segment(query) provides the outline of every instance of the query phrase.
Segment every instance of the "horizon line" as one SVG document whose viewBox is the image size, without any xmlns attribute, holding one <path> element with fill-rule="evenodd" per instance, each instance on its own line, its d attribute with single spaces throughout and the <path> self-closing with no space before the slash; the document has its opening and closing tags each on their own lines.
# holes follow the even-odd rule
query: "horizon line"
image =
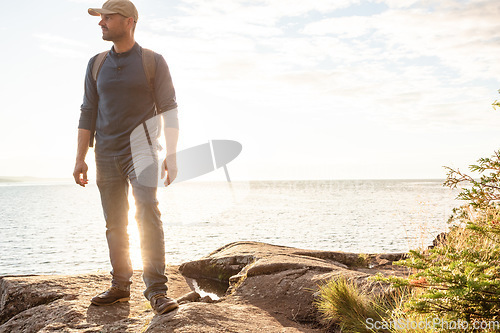
<svg viewBox="0 0 500 333">
<path fill-rule="evenodd" d="M 242 179 L 234 180 L 234 182 L 242 182 L 249 181 L 247 182 L 266 181 L 392 181 L 439 181 L 447 179 L 445 178 L 431 178 L 427 177 L 421 178 L 410 178 L 406 177 L 404 178 L 336 178 L 338 179 L 330 178 L 308 178 L 310 179 L 302 178 L 291 179 L 273 178 L 251 179 Z M 65 181 L 72 182 L 75 180 L 69 177 L 44 177 L 22 176 L 0 176 L 0 183 L 17 182 L 17 183 L 30 182 L 54 181 L 67 182 Z M 225 180 L 190 180 L 187 182 L 228 182 Z"/>
</svg>

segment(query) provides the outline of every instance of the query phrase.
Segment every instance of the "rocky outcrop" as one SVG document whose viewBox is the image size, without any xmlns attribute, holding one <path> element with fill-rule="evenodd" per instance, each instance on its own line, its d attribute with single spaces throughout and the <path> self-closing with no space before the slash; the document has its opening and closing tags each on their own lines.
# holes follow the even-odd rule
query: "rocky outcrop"
<svg viewBox="0 0 500 333">
<path fill-rule="evenodd" d="M 317 316 L 312 305 L 318 285 L 329 279 L 344 276 L 354 281 L 375 293 L 384 292 L 385 286 L 368 281 L 368 277 L 377 272 L 400 275 L 405 273 L 404 268 L 391 265 L 392 261 L 399 259 L 404 254 L 365 254 L 304 250 L 253 242 L 239 242 L 229 244 L 196 261 L 185 263 L 179 267 L 167 266 L 169 296 L 182 300 L 180 308 L 171 313 L 160 316 L 154 316 L 148 302 L 143 298 L 141 272 L 134 272 L 130 302 L 104 307 L 96 307 L 88 303 L 91 297 L 108 287 L 110 277 L 106 272 L 74 276 L 13 276 L 0 278 L 0 332 L 190 332 L 323 332 L 317 323 Z M 208 279 L 228 284 L 227 292 L 218 300 L 214 301 L 206 297 L 200 299 L 192 290 L 199 284 L 192 279 Z"/>
<path fill-rule="evenodd" d="M 317 326 L 318 319 L 313 304 L 319 285 L 330 279 L 342 276 L 354 281 L 364 289 L 372 293 L 383 293 L 387 289 L 385 285 L 367 280 L 369 277 L 379 272 L 388 275 L 402 275 L 406 273 L 406 268 L 392 265 L 392 262 L 401 259 L 404 253 L 382 254 L 362 254 L 326 251 L 305 250 L 294 248 L 254 242 L 235 242 L 227 245 L 215 251 L 206 257 L 199 260 L 182 264 L 179 269 L 183 275 L 193 278 L 210 278 L 216 280 L 227 280 L 230 285 L 225 299 L 251 304 L 270 313 L 282 323 L 287 325 L 291 322 L 300 323 L 313 327 Z"/>
<path fill-rule="evenodd" d="M 136 271 L 133 277 L 133 288 L 131 294 L 131 301 L 107 307 L 99 307 L 91 306 L 89 300 L 97 293 L 109 287 L 109 274 L 104 272 L 74 276 L 8 276 L 0 278 L 0 332 L 114 332 L 140 332 L 146 327 L 153 316 L 152 310 L 142 294 L 142 284 L 141 272 Z M 179 297 L 191 291 L 185 279 L 178 271 L 178 266 L 168 266 L 167 270 L 170 293 L 175 297 Z"/>
</svg>

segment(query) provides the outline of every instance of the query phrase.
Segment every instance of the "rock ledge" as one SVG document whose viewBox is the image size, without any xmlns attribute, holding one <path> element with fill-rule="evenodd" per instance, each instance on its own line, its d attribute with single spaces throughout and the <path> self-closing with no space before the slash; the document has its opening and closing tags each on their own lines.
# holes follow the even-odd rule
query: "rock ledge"
<svg viewBox="0 0 500 333">
<path fill-rule="evenodd" d="M 373 292 L 384 292 L 386 286 L 368 281 L 368 277 L 376 273 L 399 275 L 407 274 L 405 267 L 392 266 L 392 262 L 403 257 L 403 253 L 387 254 L 363 254 L 306 250 L 254 242 L 235 242 L 222 247 L 203 258 L 177 266 L 167 266 L 169 296 L 183 299 L 181 306 L 170 314 L 155 316 L 142 294 L 143 285 L 140 271 L 134 272 L 131 298 L 130 302 L 100 308 L 89 304 L 89 299 L 109 286 L 109 276 L 106 272 L 73 276 L 0 276 L 0 332 L 187 332 L 191 333 L 204 332 L 322 332 L 313 304 L 318 285 L 332 278 L 347 277 Z M 197 284 L 192 279 L 207 279 L 225 283 L 229 286 L 226 293 L 217 302 L 206 297 L 201 300 L 193 291 Z"/>
</svg>

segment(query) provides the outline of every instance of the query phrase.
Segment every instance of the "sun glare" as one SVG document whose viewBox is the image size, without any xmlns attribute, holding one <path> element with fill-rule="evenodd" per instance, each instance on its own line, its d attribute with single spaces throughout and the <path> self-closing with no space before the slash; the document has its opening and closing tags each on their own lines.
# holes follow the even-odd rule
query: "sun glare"
<svg viewBox="0 0 500 333">
<path fill-rule="evenodd" d="M 142 264 L 142 260 L 140 246 L 140 238 L 137 223 L 135 218 L 136 210 L 135 201 L 133 195 L 129 194 L 128 201 L 129 199 L 129 211 L 128 215 L 129 221 L 128 228 L 130 247 L 130 256 L 132 264 L 134 270 L 138 269 L 142 269 L 143 265 Z"/>
</svg>

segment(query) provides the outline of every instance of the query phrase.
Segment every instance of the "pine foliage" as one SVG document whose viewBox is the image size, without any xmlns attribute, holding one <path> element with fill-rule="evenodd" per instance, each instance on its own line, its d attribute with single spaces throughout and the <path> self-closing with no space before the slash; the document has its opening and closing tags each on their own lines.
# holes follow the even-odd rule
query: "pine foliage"
<svg viewBox="0 0 500 333">
<path fill-rule="evenodd" d="M 395 264 L 414 268 L 416 273 L 407 278 L 391 278 L 390 281 L 396 286 L 409 286 L 422 290 L 406 303 L 411 311 L 436 315 L 453 320 L 465 320 L 469 322 L 480 320 L 500 320 L 500 207 L 498 203 L 500 199 L 500 151 L 496 151 L 492 157 L 479 159 L 477 165 L 470 166 L 470 171 L 480 173 L 479 179 L 448 167 L 448 176 L 444 185 L 454 188 L 465 184 L 457 198 L 468 202 L 455 210 L 450 220 L 451 226 L 445 240 L 430 250 L 412 250 L 408 258 Z"/>
</svg>

